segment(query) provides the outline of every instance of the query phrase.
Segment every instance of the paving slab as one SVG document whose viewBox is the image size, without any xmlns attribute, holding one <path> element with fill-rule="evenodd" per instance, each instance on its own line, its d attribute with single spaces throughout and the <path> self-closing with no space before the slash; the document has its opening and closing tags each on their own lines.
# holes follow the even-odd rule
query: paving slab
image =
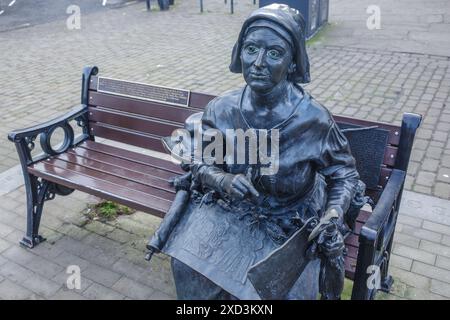
<svg viewBox="0 0 450 320">
<path fill-rule="evenodd" d="M 126 297 L 125 296 L 115 291 L 108 288 L 97 283 L 94 283 L 88 288 L 83 292 L 83 296 L 91 300 L 122 300 Z"/>
<path fill-rule="evenodd" d="M 0 282 L 0 296 L 2 299 L 9 300 L 21 300 L 28 299 L 32 298 L 33 294 L 33 292 L 7 279 L 6 279 Z"/>
<path fill-rule="evenodd" d="M 334 44 L 364 48 L 376 48 L 391 51 L 413 52 L 425 54 L 431 54 L 447 56 L 450 51 L 450 41 L 444 36 L 450 32 L 450 26 L 445 20 L 445 14 L 449 12 L 450 6 L 446 0 L 433 0 L 425 2 L 418 0 L 400 0 L 396 1 L 380 0 L 375 2 L 368 0 L 330 0 L 330 21 L 333 26 L 330 36 L 327 40 Z M 369 28 L 368 23 L 375 15 L 374 8 L 379 11 L 379 28 Z"/>
</svg>

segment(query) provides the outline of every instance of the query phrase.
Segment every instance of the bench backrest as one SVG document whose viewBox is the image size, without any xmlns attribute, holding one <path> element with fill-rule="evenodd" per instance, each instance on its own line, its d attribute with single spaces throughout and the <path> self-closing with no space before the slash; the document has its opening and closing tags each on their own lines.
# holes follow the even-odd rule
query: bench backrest
<svg viewBox="0 0 450 320">
<path fill-rule="evenodd" d="M 90 80 L 88 101 L 90 126 L 91 134 L 96 136 L 162 152 L 165 152 L 161 143 L 160 138 L 165 136 L 169 136 L 175 129 L 183 126 L 185 119 L 193 113 L 201 111 L 214 96 L 192 93 L 190 96 L 190 102 L 189 107 L 185 107 L 144 100 L 134 99 L 127 97 L 99 92 L 97 90 L 97 85 L 98 77 L 92 76 Z"/>
<path fill-rule="evenodd" d="M 163 103 L 133 98 L 97 91 L 98 76 L 90 76 L 88 97 L 89 115 L 89 124 L 92 135 L 165 153 L 160 138 L 171 135 L 174 130 L 183 126 L 185 119 L 192 114 L 201 111 L 216 96 L 191 91 L 188 106 L 179 106 L 169 103 Z M 376 202 L 395 165 L 400 138 L 401 128 L 393 125 L 338 116 L 333 117 L 344 132 L 348 139 L 362 179 L 368 187 L 368 193 Z M 352 130 L 356 129 L 366 128 L 366 130 Z"/>
</svg>

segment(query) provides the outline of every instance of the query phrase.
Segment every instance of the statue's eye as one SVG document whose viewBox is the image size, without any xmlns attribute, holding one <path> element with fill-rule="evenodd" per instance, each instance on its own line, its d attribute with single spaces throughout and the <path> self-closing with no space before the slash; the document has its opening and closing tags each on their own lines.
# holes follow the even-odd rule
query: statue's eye
<svg viewBox="0 0 450 320">
<path fill-rule="evenodd" d="M 281 58 L 282 55 L 280 51 L 273 49 L 272 49 L 267 52 L 268 57 L 272 58 L 273 59 L 277 59 Z"/>
<path fill-rule="evenodd" d="M 246 47 L 246 51 L 247 53 L 252 55 L 258 53 L 259 50 L 258 47 L 257 47 L 253 45 L 249 45 Z"/>
</svg>

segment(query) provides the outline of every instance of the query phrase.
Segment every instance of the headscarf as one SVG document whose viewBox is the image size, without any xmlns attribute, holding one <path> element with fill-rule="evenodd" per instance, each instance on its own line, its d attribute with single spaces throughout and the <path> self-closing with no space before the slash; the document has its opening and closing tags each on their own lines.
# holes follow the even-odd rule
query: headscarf
<svg viewBox="0 0 450 320">
<path fill-rule="evenodd" d="M 238 39 L 233 48 L 230 67 L 230 71 L 234 73 L 242 73 L 241 57 L 240 56 L 244 39 L 250 28 L 259 27 L 266 27 L 271 29 L 293 46 L 293 54 L 296 67 L 295 71 L 288 76 L 288 80 L 298 83 L 310 83 L 309 61 L 306 50 L 305 37 L 305 22 L 303 17 L 298 10 L 291 8 L 284 4 L 276 4 L 276 3 L 258 9 L 252 12 L 248 18 L 244 22 L 239 35 Z"/>
</svg>

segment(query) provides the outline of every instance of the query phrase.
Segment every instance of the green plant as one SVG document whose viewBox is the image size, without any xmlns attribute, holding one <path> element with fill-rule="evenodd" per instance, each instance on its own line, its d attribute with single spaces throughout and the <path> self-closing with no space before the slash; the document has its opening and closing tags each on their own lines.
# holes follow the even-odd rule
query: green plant
<svg viewBox="0 0 450 320">
<path fill-rule="evenodd" d="M 120 215 L 127 215 L 131 214 L 135 212 L 135 210 L 123 205 L 114 202 L 112 201 L 104 200 L 96 204 L 88 207 L 87 213 L 88 217 L 93 220 L 108 220 L 106 221 L 112 220 L 116 218 Z"/>
<path fill-rule="evenodd" d="M 107 201 L 98 206 L 98 211 L 103 217 L 108 218 L 114 218 L 117 216 L 118 206 L 114 203 L 110 201 Z"/>
</svg>

